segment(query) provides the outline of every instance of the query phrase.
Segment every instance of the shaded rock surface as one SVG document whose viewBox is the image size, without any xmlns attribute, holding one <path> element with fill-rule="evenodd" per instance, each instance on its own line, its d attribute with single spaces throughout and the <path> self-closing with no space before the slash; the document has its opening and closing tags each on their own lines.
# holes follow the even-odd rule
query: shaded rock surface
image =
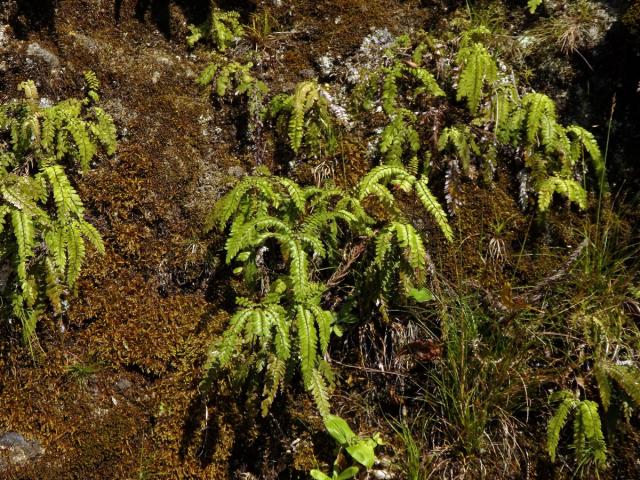
<svg viewBox="0 0 640 480">
<path fill-rule="evenodd" d="M 18 466 L 23 465 L 43 454 L 44 450 L 40 443 L 34 440 L 27 440 L 22 434 L 15 432 L 8 432 L 0 435 L 0 472 L 5 468 L 9 466 Z"/>
</svg>

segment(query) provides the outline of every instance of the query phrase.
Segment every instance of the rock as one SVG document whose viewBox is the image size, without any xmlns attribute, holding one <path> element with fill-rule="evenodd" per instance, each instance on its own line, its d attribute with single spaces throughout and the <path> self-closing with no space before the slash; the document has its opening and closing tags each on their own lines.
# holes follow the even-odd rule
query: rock
<svg viewBox="0 0 640 480">
<path fill-rule="evenodd" d="M 33 42 L 28 45 L 27 50 L 27 55 L 32 56 L 38 57 L 44 61 L 49 65 L 52 70 L 60 68 L 60 62 L 58 58 L 54 53 L 47 49 L 43 47 L 37 42 Z"/>
<path fill-rule="evenodd" d="M 321 75 L 324 77 L 330 77 L 333 71 L 334 65 L 334 58 L 329 55 L 323 55 L 316 60 L 316 63 L 320 70 Z"/>
<path fill-rule="evenodd" d="M 72 32 L 68 35 L 71 35 L 74 39 L 76 44 L 86 49 L 91 53 L 97 53 L 100 48 L 99 43 L 94 39 L 90 37 L 80 33 Z"/>
<path fill-rule="evenodd" d="M 119 391 L 125 391 L 132 387 L 133 383 L 128 379 L 123 377 L 118 380 L 115 384 Z"/>
<path fill-rule="evenodd" d="M 0 25 L 0 48 L 3 48 L 7 46 L 9 40 L 9 36 L 8 32 L 9 26 L 7 25 Z"/>
<path fill-rule="evenodd" d="M 230 166 L 227 171 L 227 174 L 230 176 L 240 178 L 246 175 L 246 171 L 240 166 Z"/>
<path fill-rule="evenodd" d="M 20 434 L 16 432 L 8 432 L 0 435 L 0 470 L 10 466 L 19 466 L 24 464 L 43 454 L 44 450 L 38 441 L 31 440 L 27 440 Z"/>
</svg>

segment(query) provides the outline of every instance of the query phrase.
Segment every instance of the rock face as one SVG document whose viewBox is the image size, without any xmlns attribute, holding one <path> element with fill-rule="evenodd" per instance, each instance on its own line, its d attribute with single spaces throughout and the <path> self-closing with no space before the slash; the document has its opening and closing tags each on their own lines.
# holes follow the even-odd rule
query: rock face
<svg viewBox="0 0 640 480">
<path fill-rule="evenodd" d="M 27 440 L 20 434 L 16 432 L 8 432 L 0 435 L 0 472 L 8 467 L 25 465 L 45 452 L 39 442 L 32 440 Z"/>
</svg>

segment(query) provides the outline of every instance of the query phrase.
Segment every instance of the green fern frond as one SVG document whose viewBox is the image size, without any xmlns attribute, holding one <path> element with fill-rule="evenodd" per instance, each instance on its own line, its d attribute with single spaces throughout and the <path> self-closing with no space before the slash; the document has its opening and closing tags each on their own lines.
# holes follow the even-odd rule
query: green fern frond
<svg viewBox="0 0 640 480">
<path fill-rule="evenodd" d="M 457 92 L 457 101 L 467 98 L 467 105 L 471 113 L 476 113 L 484 95 L 483 86 L 487 83 L 491 88 L 496 81 L 498 74 L 498 70 L 496 62 L 488 51 L 485 46 L 480 43 L 473 43 L 472 45 L 461 48 L 457 55 L 456 60 L 461 69 Z"/>
<path fill-rule="evenodd" d="M 386 70 L 382 90 L 382 103 L 384 111 L 389 115 L 395 111 L 397 102 L 398 90 L 398 84 L 397 86 L 398 79 L 402 77 L 402 69 L 400 63 L 396 63 L 394 67 Z"/>
<path fill-rule="evenodd" d="M 585 210 L 587 207 L 587 194 L 583 187 L 576 180 L 555 176 L 544 179 L 538 186 L 538 208 L 541 213 L 547 211 L 551 203 L 554 193 L 558 193 L 564 196 L 568 200 L 577 204 L 580 209 Z"/>
<path fill-rule="evenodd" d="M 555 462 L 557 448 L 559 443 L 560 436 L 560 432 L 567 422 L 569 413 L 576 407 L 577 401 L 572 393 L 567 391 L 561 391 L 559 392 L 555 392 L 551 397 L 551 401 L 560 401 L 555 413 L 549 420 L 547 427 L 547 449 L 552 462 Z"/>
<path fill-rule="evenodd" d="M 407 223 L 392 222 L 390 229 L 396 232 L 400 247 L 403 248 L 405 258 L 411 267 L 413 268 L 417 278 L 421 278 L 426 269 L 426 260 L 427 254 L 421 237 L 412 225 Z"/>
<path fill-rule="evenodd" d="M 67 129 L 73 138 L 78 150 L 78 158 L 83 172 L 89 171 L 90 163 L 97 151 L 97 149 L 89 134 L 89 131 L 85 122 L 75 119 L 72 120 L 67 123 Z"/>
<path fill-rule="evenodd" d="M 274 177 L 274 180 L 282 185 L 285 189 L 287 193 L 293 204 L 300 213 L 305 212 L 305 196 L 302 188 L 295 182 L 287 178 L 279 177 Z"/>
<path fill-rule="evenodd" d="M 411 76 L 418 80 L 421 85 L 415 90 L 414 94 L 426 94 L 437 97 L 445 96 L 445 93 L 439 85 L 431 72 L 424 68 L 418 67 L 410 67 L 406 66 L 405 69 L 409 72 Z"/>
<path fill-rule="evenodd" d="M 557 122 L 555 104 L 548 96 L 538 93 L 529 93 L 522 98 L 522 108 L 526 115 L 524 119 L 524 124 L 526 131 L 526 136 L 527 144 L 532 146 L 540 144 L 546 148 L 552 148 L 555 144 L 557 129 L 556 131 Z"/>
<path fill-rule="evenodd" d="M 67 285 L 72 288 L 75 284 L 79 276 L 84 258 L 86 253 L 85 244 L 84 240 L 79 229 L 76 228 L 72 225 L 67 227 L 65 234 L 67 245 L 67 257 L 68 261 L 67 272 Z"/>
<path fill-rule="evenodd" d="M 308 390 L 311 392 L 318 410 L 322 417 L 327 417 L 330 413 L 329 393 L 324 378 L 318 369 L 313 369 L 307 385 Z"/>
<path fill-rule="evenodd" d="M 51 259 L 46 259 L 45 262 L 46 272 L 45 276 L 46 286 L 45 293 L 53 309 L 55 315 L 62 313 L 62 305 L 61 300 L 64 290 L 58 268 L 56 267 Z"/>
<path fill-rule="evenodd" d="M 597 403 L 590 400 L 583 400 L 578 405 L 577 413 L 574 418 L 574 441 L 573 446 L 576 451 L 576 455 L 581 462 L 592 459 L 597 466 L 602 466 L 606 461 L 606 445 L 602 431 L 601 422 Z"/>
<path fill-rule="evenodd" d="M 334 322 L 333 315 L 328 311 L 323 309 L 319 306 L 315 305 L 309 305 L 308 308 L 312 313 L 316 322 L 317 327 L 320 351 L 321 354 L 326 354 L 328 349 L 332 326 Z"/>
<path fill-rule="evenodd" d="M 537 9 L 543 2 L 543 0 L 528 0 L 528 5 L 530 13 L 534 13 Z"/>
<path fill-rule="evenodd" d="M 225 247 L 227 252 L 226 261 L 228 264 L 235 258 L 237 254 L 251 246 L 255 245 L 257 240 L 265 241 L 267 237 L 261 237 L 257 234 L 267 231 L 283 234 L 287 238 L 291 238 L 291 230 L 284 222 L 274 217 L 261 217 L 256 220 L 243 224 L 237 229 L 232 231 L 226 242 Z"/>
<path fill-rule="evenodd" d="M 296 305 L 296 324 L 299 348 L 300 362 L 300 367 L 304 383 L 309 389 L 313 381 L 317 360 L 317 333 L 314 325 L 314 321 L 312 313 L 302 305 Z"/>
<path fill-rule="evenodd" d="M 23 91 L 25 99 L 33 102 L 38 100 L 39 96 L 37 88 L 33 80 L 27 80 L 19 83 L 17 87 L 18 91 Z"/>
<path fill-rule="evenodd" d="M 65 234 L 65 226 L 55 225 L 52 228 L 45 232 L 45 242 L 51 258 L 55 261 L 56 266 L 59 271 L 65 272 L 67 263 L 67 256 Z"/>
<path fill-rule="evenodd" d="M 105 247 L 101 236 L 98 230 L 91 224 L 82 219 L 77 220 L 79 221 L 74 222 L 74 225 L 80 232 L 94 247 L 100 254 L 105 254 Z"/>
<path fill-rule="evenodd" d="M 441 205 L 428 188 L 426 176 L 415 182 L 414 187 L 418 198 L 426 209 L 432 216 L 448 242 L 453 242 L 453 233 L 450 225 L 449 225 L 446 213 Z"/>
<path fill-rule="evenodd" d="M 43 118 L 41 139 L 40 143 L 45 150 L 51 149 L 54 143 L 56 132 L 61 128 L 62 120 L 58 109 L 53 109 L 49 108 L 44 110 L 42 113 L 42 120 Z"/>
<path fill-rule="evenodd" d="M 608 364 L 605 370 L 609 377 L 613 378 L 619 386 L 633 401 L 636 405 L 640 406 L 640 370 L 634 367 L 612 364 Z"/>
<path fill-rule="evenodd" d="M 375 238 L 375 255 L 373 263 L 379 270 L 382 270 L 384 266 L 386 256 L 390 252 L 392 244 L 392 232 L 387 230 L 378 234 Z"/>
<path fill-rule="evenodd" d="M 302 302 L 306 300 L 308 289 L 308 266 L 307 255 L 299 242 L 292 239 L 288 243 L 288 248 L 290 267 L 290 277 L 295 301 Z"/>
<path fill-rule="evenodd" d="M 598 185 L 600 185 L 600 181 L 604 187 L 605 165 L 603 157 L 597 142 L 592 133 L 579 126 L 573 125 L 566 128 L 567 133 L 575 138 L 571 145 L 573 152 L 572 156 L 576 161 L 583 157 L 582 150 L 586 151 L 591 159 Z"/>
<path fill-rule="evenodd" d="M 29 260 L 33 255 L 33 250 L 35 242 L 35 230 L 32 217 L 24 212 L 17 210 L 12 210 L 11 215 L 14 236 L 16 240 L 18 255 L 16 269 L 19 279 L 23 285 L 27 282 L 27 264 Z"/>
<path fill-rule="evenodd" d="M 209 63 L 196 79 L 196 83 L 202 86 L 206 86 L 212 83 L 218 71 L 221 67 L 220 63 L 215 62 Z"/>
<path fill-rule="evenodd" d="M 470 168 L 472 154 L 478 156 L 480 155 L 480 150 L 469 127 L 465 125 L 447 127 L 442 131 L 438 142 L 438 148 L 441 152 L 446 150 L 452 148 L 456 155 L 462 162 L 462 167 L 464 172 L 468 172 Z"/>
<path fill-rule="evenodd" d="M 601 402 L 605 411 L 608 410 L 611 403 L 612 390 L 610 382 L 606 370 L 601 363 L 602 362 L 597 362 L 594 366 L 593 372 L 597 383 L 600 396 Z"/>
<path fill-rule="evenodd" d="M 220 52 L 224 52 L 232 43 L 244 35 L 244 29 L 239 22 L 240 14 L 234 11 L 225 12 L 217 8 L 213 8 L 210 17 L 207 22 L 199 26 L 189 25 L 190 35 L 187 36 L 187 42 L 190 47 L 196 46 L 195 44 L 204 39 L 210 40 L 213 44 Z"/>
<path fill-rule="evenodd" d="M 93 111 L 97 119 L 97 123 L 91 125 L 91 130 L 93 134 L 99 141 L 105 149 L 106 153 L 110 156 L 115 153 L 117 146 L 117 130 L 113 118 L 102 109 L 94 106 Z"/>
<path fill-rule="evenodd" d="M 95 72 L 89 70 L 82 73 L 87 87 L 87 97 L 92 101 L 98 103 L 100 99 L 98 92 L 100 89 L 100 83 Z"/>
<path fill-rule="evenodd" d="M 0 192 L 3 198 L 7 203 L 33 217 L 44 219 L 49 218 L 43 209 L 38 206 L 38 202 L 44 197 L 44 192 L 41 183 L 34 178 L 9 174 L 3 180 L 2 185 L 0 185 Z"/>
<path fill-rule="evenodd" d="M 381 165 L 369 171 L 360 181 L 357 189 L 358 193 L 358 199 L 362 200 L 373 193 L 377 186 L 384 182 L 386 183 L 394 179 L 401 180 L 411 178 L 411 175 L 408 174 L 405 169 L 399 166 L 391 165 Z"/>
<path fill-rule="evenodd" d="M 248 307 L 238 311 L 232 316 L 220 342 L 216 344 L 210 349 L 205 367 L 206 370 L 210 370 L 214 364 L 224 367 L 228 365 L 231 359 L 242 344 L 243 339 L 242 334 L 246 325 L 254 315 L 253 309 Z"/>
<path fill-rule="evenodd" d="M 415 114 L 405 109 L 398 109 L 392 116 L 392 121 L 384 129 L 381 136 L 380 147 L 380 152 L 385 156 L 385 163 L 390 164 L 402 164 L 404 158 L 410 158 L 415 156 L 420 148 L 420 143 L 419 136 L 413 125 L 416 120 Z"/>
<path fill-rule="evenodd" d="M 274 341 L 275 345 L 275 350 L 278 358 L 286 362 L 290 358 L 291 352 L 290 325 L 286 318 L 285 313 L 283 308 L 278 305 L 273 307 L 274 323 L 276 332 Z"/>
<path fill-rule="evenodd" d="M 304 119 L 305 115 L 319 99 L 319 88 L 316 82 L 310 81 L 306 81 L 298 84 L 293 95 L 292 108 L 291 116 L 289 122 L 289 134 L 292 150 L 298 154 L 302 141 L 304 126 Z"/>
<path fill-rule="evenodd" d="M 77 216 L 81 216 L 83 212 L 83 204 L 74 188 L 72 186 L 62 166 L 58 165 L 53 165 L 42 169 L 48 179 L 52 189 L 55 202 L 58 212 L 59 218 L 66 218 L 73 214 Z"/>
<path fill-rule="evenodd" d="M 270 408 L 274 401 L 279 389 L 283 383 L 286 373 L 286 362 L 278 356 L 273 356 L 273 354 L 267 364 L 266 378 L 263 390 L 263 400 L 261 404 L 261 413 L 263 417 L 266 417 Z"/>
</svg>

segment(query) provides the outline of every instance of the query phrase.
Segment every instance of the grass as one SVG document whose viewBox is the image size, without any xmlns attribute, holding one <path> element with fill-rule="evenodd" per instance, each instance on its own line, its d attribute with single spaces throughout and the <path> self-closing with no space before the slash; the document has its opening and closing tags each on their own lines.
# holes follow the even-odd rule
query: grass
<svg viewBox="0 0 640 480">
<path fill-rule="evenodd" d="M 81 361 L 66 365 L 65 370 L 70 379 L 75 380 L 81 387 L 86 387 L 89 379 L 100 372 L 104 369 L 104 365 L 96 361 L 80 362 Z"/>
</svg>

